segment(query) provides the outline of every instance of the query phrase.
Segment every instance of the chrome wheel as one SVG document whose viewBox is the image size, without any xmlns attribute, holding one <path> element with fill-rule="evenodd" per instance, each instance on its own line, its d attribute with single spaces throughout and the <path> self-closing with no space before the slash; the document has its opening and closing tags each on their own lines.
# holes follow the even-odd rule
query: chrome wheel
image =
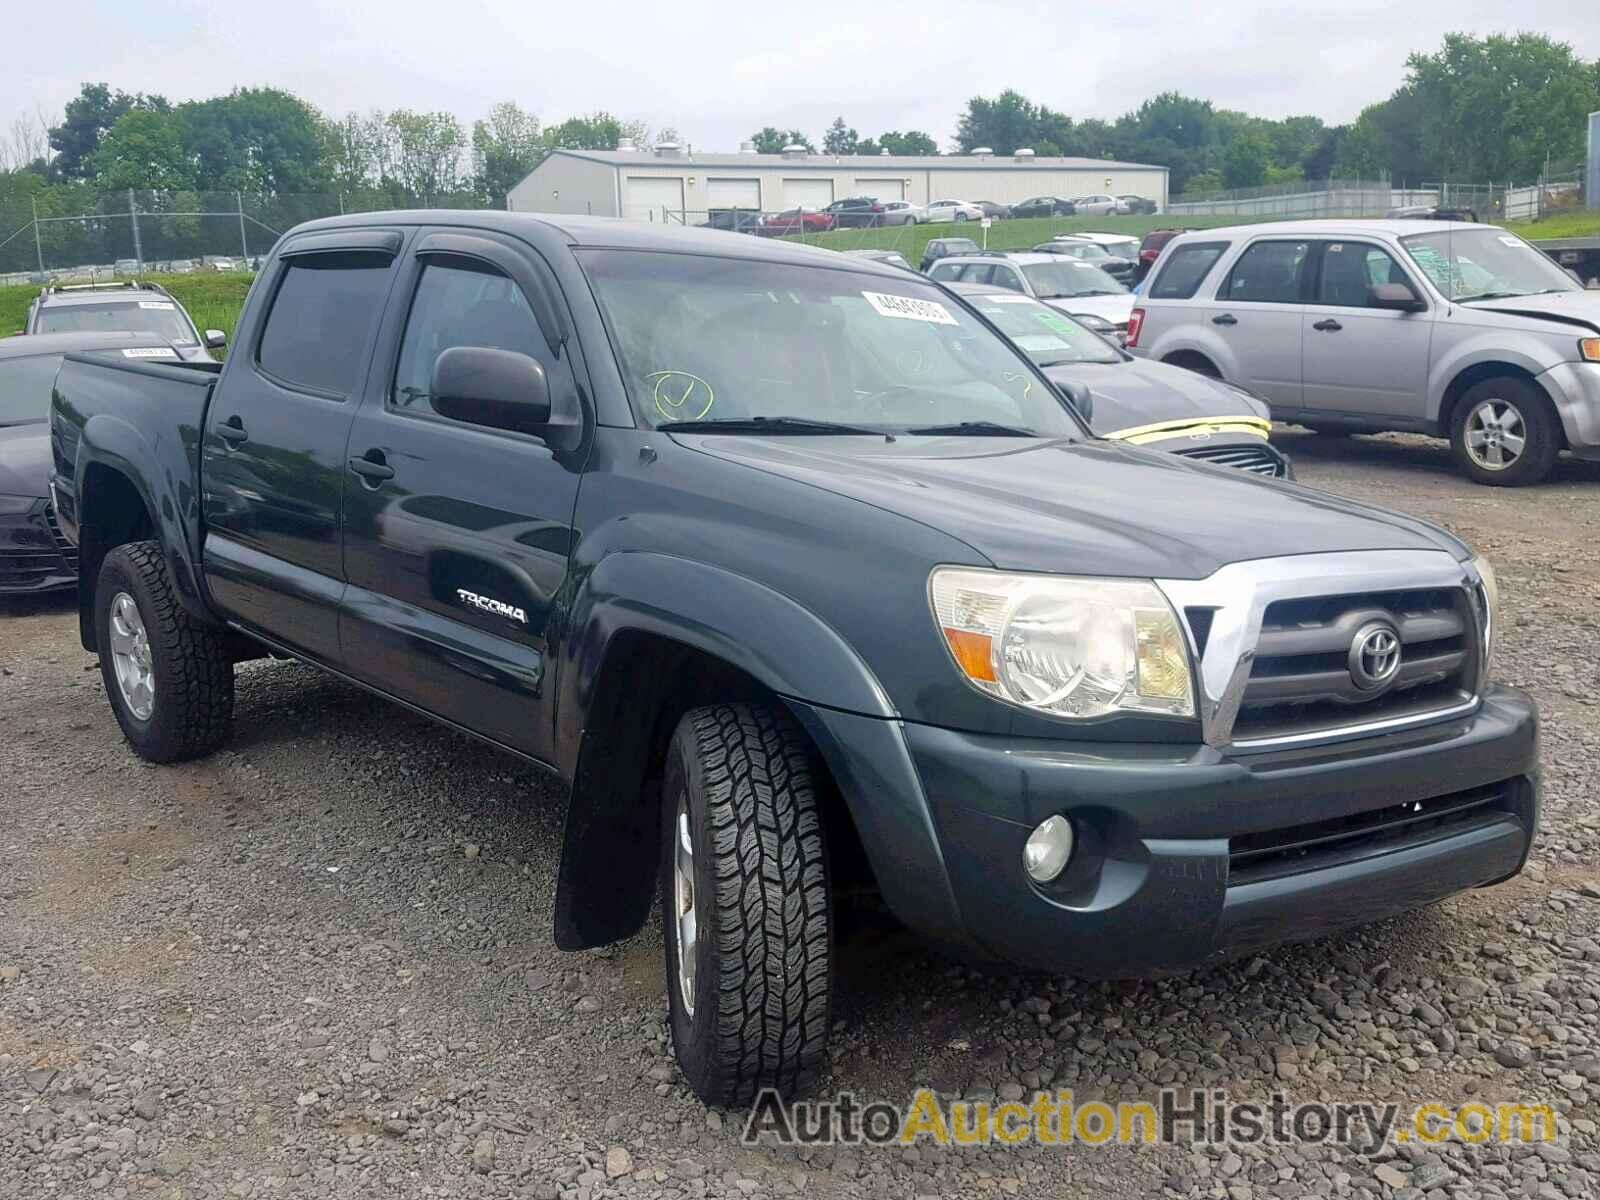
<svg viewBox="0 0 1600 1200">
<path fill-rule="evenodd" d="M 1465 450 L 1475 464 L 1488 471 L 1503 471 L 1522 458 L 1527 438 L 1527 432 L 1521 410 L 1504 400 L 1487 399 L 1478 403 L 1469 414 L 1465 426 Z"/>
<path fill-rule="evenodd" d="M 109 622 L 110 648 L 115 675 L 124 703 L 131 714 L 140 721 L 149 721 L 154 709 L 155 699 L 152 657 L 148 636 L 136 602 L 130 594 L 121 591 L 111 601 Z"/>
<path fill-rule="evenodd" d="M 673 864 L 674 902 L 677 943 L 678 988 L 685 1015 L 692 1018 L 694 1013 L 697 952 L 697 919 L 695 899 L 694 853 L 687 794 L 680 798 L 675 825 Z"/>
</svg>

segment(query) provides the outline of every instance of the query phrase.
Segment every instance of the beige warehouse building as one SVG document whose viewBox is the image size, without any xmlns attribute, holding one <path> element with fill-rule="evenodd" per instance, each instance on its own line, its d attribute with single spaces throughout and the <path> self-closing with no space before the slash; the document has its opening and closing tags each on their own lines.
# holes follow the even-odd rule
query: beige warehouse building
<svg viewBox="0 0 1600 1200">
<path fill-rule="evenodd" d="M 1008 204 L 1038 195 L 1134 194 L 1150 198 L 1164 211 L 1168 197 L 1168 169 L 1160 166 L 1072 157 L 1038 158 L 1026 150 L 1009 156 L 980 152 L 962 156 L 838 156 L 789 150 L 781 154 L 689 154 L 673 144 L 647 150 L 553 151 L 507 195 L 507 206 L 511 211 L 577 213 L 693 224 L 705 219 L 706 210 L 739 208 L 772 212 L 801 206 L 820 210 L 838 199 L 862 195 L 921 204 L 938 199 L 987 200 Z"/>
</svg>

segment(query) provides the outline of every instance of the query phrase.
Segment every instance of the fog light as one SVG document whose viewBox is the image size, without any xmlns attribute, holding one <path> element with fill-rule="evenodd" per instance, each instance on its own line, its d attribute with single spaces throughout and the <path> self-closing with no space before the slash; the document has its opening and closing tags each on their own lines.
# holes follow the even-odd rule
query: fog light
<svg viewBox="0 0 1600 1200">
<path fill-rule="evenodd" d="M 1072 854 L 1074 839 L 1071 824 L 1062 816 L 1051 816 L 1037 826 L 1027 840 L 1024 850 L 1024 866 L 1031 878 L 1039 883 L 1048 883 L 1061 874 Z"/>
</svg>

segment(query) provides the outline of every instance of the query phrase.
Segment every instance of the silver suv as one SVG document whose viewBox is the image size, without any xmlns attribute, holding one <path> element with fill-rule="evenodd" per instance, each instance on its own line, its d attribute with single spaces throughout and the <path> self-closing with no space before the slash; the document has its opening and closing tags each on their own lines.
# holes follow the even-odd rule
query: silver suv
<svg viewBox="0 0 1600 1200">
<path fill-rule="evenodd" d="M 1196 370 L 1249 388 L 1269 399 L 1274 416 L 1330 433 L 1401 430 L 1448 437 L 1461 469 L 1479 483 L 1511 486 L 1533 483 L 1546 476 L 1563 447 L 1584 459 L 1600 460 L 1600 293 L 1585 291 L 1537 249 L 1501 228 L 1477 224 L 1404 220 L 1330 220 L 1274 223 L 1186 233 L 1168 243 L 1130 320 L 1127 349 L 1138 355 Z"/>
</svg>

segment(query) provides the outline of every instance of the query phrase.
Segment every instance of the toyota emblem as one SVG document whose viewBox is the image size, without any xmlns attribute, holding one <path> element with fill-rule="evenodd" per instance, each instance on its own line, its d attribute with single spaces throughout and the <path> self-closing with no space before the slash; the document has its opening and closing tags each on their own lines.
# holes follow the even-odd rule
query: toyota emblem
<svg viewBox="0 0 1600 1200">
<path fill-rule="evenodd" d="M 1363 691 L 1376 691 L 1389 685 L 1398 673 L 1401 661 L 1401 646 L 1397 630 L 1387 622 L 1373 621 L 1361 627 L 1354 636 L 1348 658 L 1349 672 L 1356 687 Z"/>
</svg>

